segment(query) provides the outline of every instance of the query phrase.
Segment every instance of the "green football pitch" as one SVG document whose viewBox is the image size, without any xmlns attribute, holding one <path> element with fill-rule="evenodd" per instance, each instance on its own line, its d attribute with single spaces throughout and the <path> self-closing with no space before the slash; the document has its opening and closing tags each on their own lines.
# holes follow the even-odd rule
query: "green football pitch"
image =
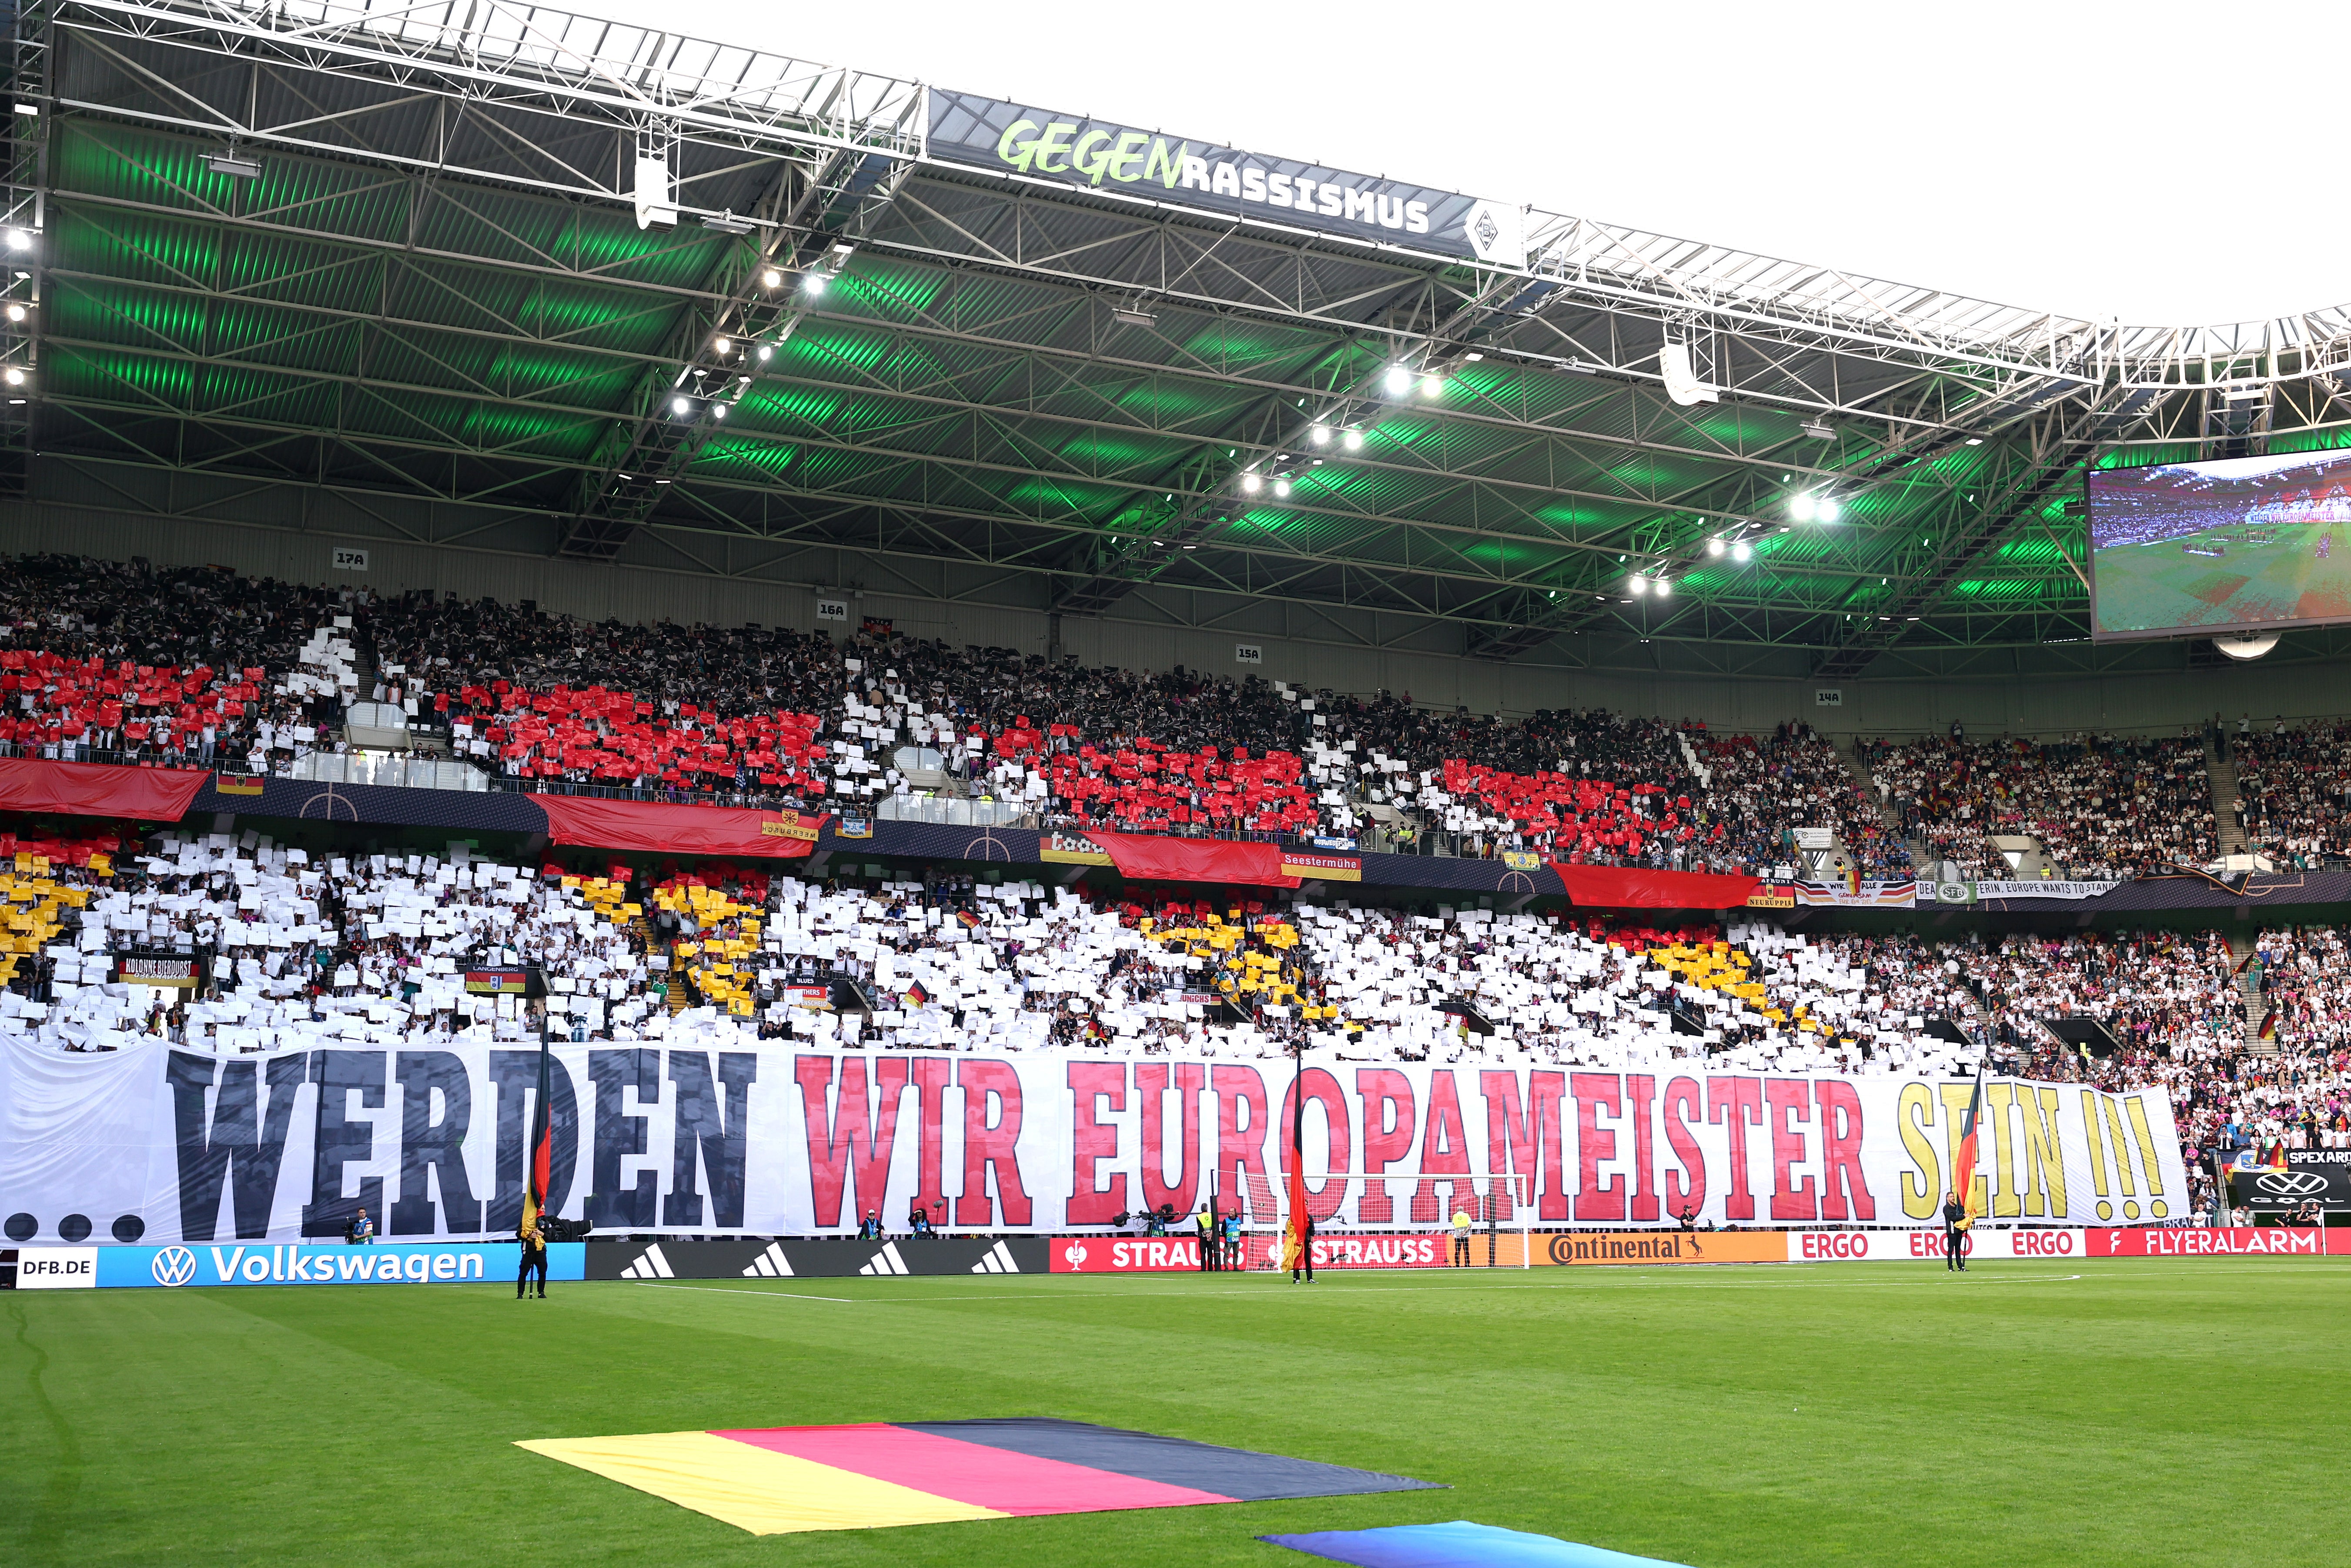
<svg viewBox="0 0 2351 1568">
<path fill-rule="evenodd" d="M 1310 1290 L 1260 1276 L 559 1284 L 546 1302 L 517 1303 L 502 1287 L 270 1288 L 10 1294 L 0 1396 L 0 1561 L 14 1564 L 1307 1564 L 1257 1534 L 1468 1519 L 1709 1568 L 1770 1564 L 2337 1563 L 2351 1553 L 2336 1433 L 2351 1374 L 2351 1268 L 2323 1260 L 1982 1263 L 1958 1278 L 1931 1264 L 1333 1274 Z M 1405 1474 L 1454 1490 L 760 1537 L 514 1447 L 517 1439 L 775 1426 L 1005 1416 L 1054 1416 Z"/>
<path fill-rule="evenodd" d="M 2351 616 L 2351 532 L 2325 523 L 2276 527 L 2266 543 L 2248 543 L 2242 527 L 2143 545 L 2112 546 L 2095 551 L 2094 561 L 2099 629 L 2121 632 Z M 2219 550 L 2219 554 L 2189 554 L 2190 548 Z"/>
</svg>

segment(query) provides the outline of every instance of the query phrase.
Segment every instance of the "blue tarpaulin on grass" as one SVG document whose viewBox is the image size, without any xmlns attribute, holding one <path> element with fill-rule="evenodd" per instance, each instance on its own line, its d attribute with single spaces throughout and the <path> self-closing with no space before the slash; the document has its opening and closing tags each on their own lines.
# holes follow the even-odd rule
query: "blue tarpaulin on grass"
<svg viewBox="0 0 2351 1568">
<path fill-rule="evenodd" d="M 1260 1540 L 1361 1568 L 1677 1568 L 1663 1560 L 1638 1556 L 1545 1536 L 1460 1521 L 1440 1523 L 1357 1531 L 1261 1536 Z"/>
</svg>

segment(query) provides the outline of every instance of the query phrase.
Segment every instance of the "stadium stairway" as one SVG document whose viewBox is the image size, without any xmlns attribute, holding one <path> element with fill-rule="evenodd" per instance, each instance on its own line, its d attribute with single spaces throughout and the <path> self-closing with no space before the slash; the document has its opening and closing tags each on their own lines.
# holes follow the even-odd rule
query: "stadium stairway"
<svg viewBox="0 0 2351 1568">
<path fill-rule="evenodd" d="M 2260 1036 L 2267 1005 L 2258 984 L 2254 967 L 2243 962 L 2253 949 L 2253 936 L 2231 933 L 2225 937 L 2233 961 L 2239 966 L 2234 977 L 2242 1012 L 2242 1040 L 2247 1055 L 2268 1056 L 2278 1055 L 2279 1046 L 2275 1039 L 2265 1040 Z"/>
<path fill-rule="evenodd" d="M 1873 804 L 1889 833 L 1904 843 L 1919 875 L 1928 875 L 1930 868 L 1927 847 L 1923 841 L 1905 836 L 1898 815 L 1880 791 L 1876 781 L 1861 755 L 1858 737 L 1838 748 L 1840 756 L 1857 782 L 1865 799 Z"/>
<path fill-rule="evenodd" d="M 2217 837 L 2223 855 L 2237 855 L 2248 852 L 2248 840 L 2239 819 L 2240 797 L 2234 763 L 2218 741 L 2207 737 L 2207 765 L 2213 804 Z"/>
</svg>

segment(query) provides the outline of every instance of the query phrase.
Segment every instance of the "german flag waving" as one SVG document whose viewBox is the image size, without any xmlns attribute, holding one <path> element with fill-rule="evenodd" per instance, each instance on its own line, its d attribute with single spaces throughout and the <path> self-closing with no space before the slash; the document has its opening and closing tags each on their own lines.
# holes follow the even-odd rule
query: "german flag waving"
<svg viewBox="0 0 2351 1568">
<path fill-rule="evenodd" d="M 1951 1190 L 1959 1195 L 1968 1212 L 1970 1222 L 1980 1214 L 1974 1191 L 1977 1176 L 1980 1118 L 1983 1101 L 1982 1068 L 1980 1064 L 1970 1103 L 1960 1125 L 1959 1142 L 1954 1154 Z"/>
<path fill-rule="evenodd" d="M 903 994 L 903 999 L 907 1006 L 918 1009 L 925 1005 L 929 998 L 929 991 L 918 981 L 911 986 L 909 989 Z"/>
<path fill-rule="evenodd" d="M 552 1136 L 550 1087 L 550 1060 L 548 1043 L 543 1034 L 539 1059 L 536 1101 L 528 1145 L 529 1153 L 520 1231 L 535 1229 L 544 1210 L 551 1179 Z"/>
</svg>

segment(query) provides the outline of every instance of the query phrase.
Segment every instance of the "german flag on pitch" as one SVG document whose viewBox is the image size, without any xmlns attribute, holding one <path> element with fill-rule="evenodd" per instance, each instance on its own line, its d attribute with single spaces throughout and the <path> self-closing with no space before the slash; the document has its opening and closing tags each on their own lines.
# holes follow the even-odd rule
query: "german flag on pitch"
<svg viewBox="0 0 2351 1568">
<path fill-rule="evenodd" d="M 1954 1155 L 1951 1190 L 1959 1195 L 1970 1220 L 1980 1216 L 1973 1191 L 1978 1162 L 1979 1125 L 1983 1099 L 1982 1068 L 1980 1064 L 1970 1103 L 1960 1126 L 1960 1136 Z"/>
<path fill-rule="evenodd" d="M 551 1178 L 551 1147 L 550 1061 L 548 1043 L 542 1039 L 532 1128 L 528 1144 L 529 1155 L 520 1231 L 534 1228 L 544 1209 Z"/>
</svg>

